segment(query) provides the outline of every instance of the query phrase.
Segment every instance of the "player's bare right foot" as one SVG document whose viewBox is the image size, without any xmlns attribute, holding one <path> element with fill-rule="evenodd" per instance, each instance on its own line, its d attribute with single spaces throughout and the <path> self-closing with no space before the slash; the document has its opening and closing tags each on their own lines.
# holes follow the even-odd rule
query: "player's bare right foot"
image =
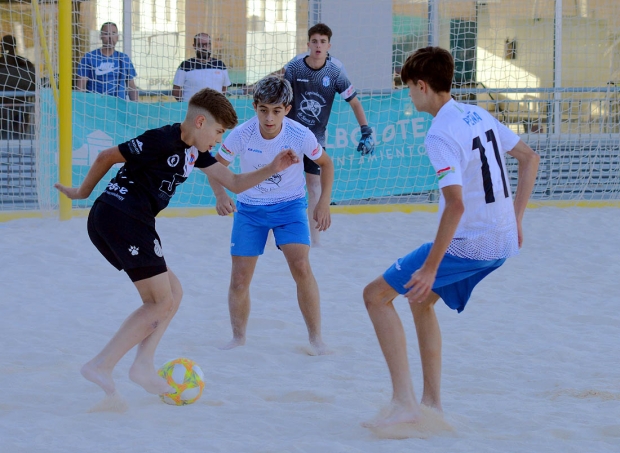
<svg viewBox="0 0 620 453">
<path fill-rule="evenodd" d="M 106 394 L 106 395 L 111 396 L 115 394 L 115 384 L 111 374 L 111 370 L 103 370 L 97 367 L 93 360 L 84 365 L 81 369 L 81 373 L 84 378 L 96 384 L 102 388 Z"/>
<path fill-rule="evenodd" d="M 228 350 L 236 348 L 236 347 L 245 345 L 246 340 L 245 337 L 241 337 L 237 338 L 238 337 L 234 337 L 231 341 L 224 345 L 220 347 L 219 348 L 219 349 L 224 350 Z"/>
<path fill-rule="evenodd" d="M 363 427 L 372 429 L 377 428 L 382 428 L 406 423 L 407 424 L 415 424 L 420 422 L 422 415 L 420 407 L 416 405 L 403 406 L 403 405 L 392 402 L 389 407 L 378 416 L 375 419 L 362 423 Z"/>
<path fill-rule="evenodd" d="M 166 380 L 157 374 L 153 367 L 145 366 L 135 362 L 130 369 L 129 376 L 131 380 L 145 389 L 149 393 L 157 395 L 174 392 L 174 390 L 166 381 Z"/>
</svg>

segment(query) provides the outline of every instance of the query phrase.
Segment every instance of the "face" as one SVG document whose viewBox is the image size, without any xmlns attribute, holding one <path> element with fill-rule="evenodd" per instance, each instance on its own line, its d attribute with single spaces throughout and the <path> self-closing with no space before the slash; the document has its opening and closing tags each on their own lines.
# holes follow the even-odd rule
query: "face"
<svg viewBox="0 0 620 453">
<path fill-rule="evenodd" d="M 253 103 L 259 122 L 260 129 L 262 137 L 266 139 L 271 139 L 276 137 L 281 130 L 283 119 L 290 110 L 292 106 L 290 105 L 286 107 L 282 104 L 273 104 Z"/>
<path fill-rule="evenodd" d="M 331 47 L 328 36 L 319 34 L 315 34 L 310 37 L 310 39 L 307 44 L 310 51 L 310 56 L 313 58 L 327 58 L 328 51 Z"/>
<path fill-rule="evenodd" d="M 227 129 L 220 124 L 209 114 L 204 115 L 200 114 L 194 120 L 193 139 L 190 144 L 196 147 L 201 152 L 206 152 L 210 151 L 219 143 L 221 143 L 223 136 Z"/>
<path fill-rule="evenodd" d="M 101 28 L 100 36 L 102 43 L 102 47 L 110 49 L 114 49 L 119 39 L 117 26 L 112 25 L 106 25 Z"/>
<path fill-rule="evenodd" d="M 203 60 L 209 59 L 211 54 L 211 40 L 209 35 L 203 34 L 199 34 L 195 39 L 195 43 L 194 48 L 196 52 L 196 58 Z"/>
<path fill-rule="evenodd" d="M 425 89 L 426 85 L 423 81 L 419 80 L 414 84 L 410 79 L 407 83 L 409 90 L 409 95 L 415 107 L 418 112 L 425 112 L 424 108 L 426 96 L 425 95 L 426 90 Z"/>
</svg>

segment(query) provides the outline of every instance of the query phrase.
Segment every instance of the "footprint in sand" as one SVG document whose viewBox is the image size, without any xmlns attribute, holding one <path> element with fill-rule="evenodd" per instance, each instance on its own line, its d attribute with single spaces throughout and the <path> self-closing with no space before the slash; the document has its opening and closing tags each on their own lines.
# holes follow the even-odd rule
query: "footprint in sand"
<svg viewBox="0 0 620 453">
<path fill-rule="evenodd" d="M 269 395 L 264 397 L 265 401 L 271 402 L 284 403 L 314 402 L 317 403 L 333 403 L 334 398 L 330 396 L 322 396 L 310 391 L 294 391 L 281 395 Z"/>
</svg>

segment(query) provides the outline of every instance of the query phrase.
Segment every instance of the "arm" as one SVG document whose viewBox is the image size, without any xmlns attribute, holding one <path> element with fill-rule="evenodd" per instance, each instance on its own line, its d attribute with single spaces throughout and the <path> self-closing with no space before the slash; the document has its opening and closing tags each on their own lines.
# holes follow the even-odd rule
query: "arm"
<svg viewBox="0 0 620 453">
<path fill-rule="evenodd" d="M 216 211 L 219 215 L 224 216 L 228 215 L 236 211 L 235 205 L 232 199 L 228 194 L 225 189 L 214 177 L 210 177 L 207 171 L 203 170 L 207 176 L 210 185 L 216 197 Z M 224 166 L 228 167 L 230 163 L 218 154 L 216 156 L 216 160 Z"/>
<path fill-rule="evenodd" d="M 88 79 L 89 78 L 85 77 L 78 76 L 76 83 L 76 87 L 77 91 L 86 91 L 87 83 Z"/>
<path fill-rule="evenodd" d="M 172 96 L 179 102 L 183 101 L 182 100 L 183 94 L 183 88 L 177 85 L 173 85 L 172 92 Z"/>
<path fill-rule="evenodd" d="M 280 152 L 271 163 L 254 171 L 240 174 L 235 174 L 219 162 L 201 170 L 206 174 L 210 182 L 214 181 L 229 190 L 238 194 L 258 184 L 274 174 L 283 171 L 291 165 L 299 162 L 298 156 L 292 150 L 288 149 Z"/>
<path fill-rule="evenodd" d="M 321 156 L 314 161 L 321 169 L 320 176 L 321 190 L 321 194 L 313 213 L 313 218 L 317 223 L 316 228 L 320 231 L 327 230 L 331 224 L 330 208 L 331 200 L 331 195 L 334 178 L 334 167 L 333 162 L 327 153 L 323 152 Z"/>
<path fill-rule="evenodd" d="M 436 277 L 437 270 L 453 238 L 464 211 L 464 205 L 462 197 L 462 186 L 458 185 L 450 185 L 441 189 L 445 200 L 445 207 L 439 223 L 438 230 L 435 239 L 428 255 L 422 267 L 415 272 L 405 286 L 410 289 L 405 295 L 410 303 L 419 302 L 423 302 L 431 291 L 433 285 Z"/>
<path fill-rule="evenodd" d="M 364 126 L 368 124 L 363 107 L 357 96 L 351 100 L 349 104 L 353 111 L 357 121 L 360 126 Z"/>
<path fill-rule="evenodd" d="M 523 239 L 522 230 L 522 219 L 534 186 L 540 160 L 540 156 L 536 153 L 524 142 L 521 139 L 517 144 L 508 154 L 516 158 L 518 162 L 518 180 L 514 203 L 515 213 L 517 222 L 519 247 L 521 247 Z"/>
<path fill-rule="evenodd" d="M 115 147 L 104 150 L 99 154 L 89 170 L 84 180 L 78 188 L 68 187 L 58 183 L 53 186 L 70 199 L 83 199 L 88 198 L 95 186 L 105 175 L 114 164 L 126 162 L 117 145 Z"/>
<path fill-rule="evenodd" d="M 135 83 L 134 79 L 130 79 L 127 84 L 128 86 L 128 91 L 129 99 L 132 101 L 138 101 L 138 90 L 135 84 Z"/>
</svg>

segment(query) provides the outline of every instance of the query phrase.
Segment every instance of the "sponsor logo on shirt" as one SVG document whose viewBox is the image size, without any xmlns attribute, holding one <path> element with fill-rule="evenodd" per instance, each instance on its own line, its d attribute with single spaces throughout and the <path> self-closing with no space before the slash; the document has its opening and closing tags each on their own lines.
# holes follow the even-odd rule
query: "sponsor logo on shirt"
<svg viewBox="0 0 620 453">
<path fill-rule="evenodd" d="M 322 80 L 322 83 L 324 87 L 328 87 L 330 84 L 330 80 L 329 76 L 325 76 Z"/>
<path fill-rule="evenodd" d="M 142 142 L 136 139 L 132 139 L 129 143 L 130 152 L 133 154 L 140 154 L 142 150 L 143 146 Z"/>
<path fill-rule="evenodd" d="M 128 250 L 132 256 L 135 256 L 139 254 L 139 247 L 133 246 L 134 245 L 130 246 Z"/>
<path fill-rule="evenodd" d="M 263 153 L 263 151 L 258 149 L 248 148 L 247 150 L 250 152 L 261 154 Z"/>
<path fill-rule="evenodd" d="M 309 80 L 307 79 L 298 79 L 300 78 L 296 79 L 296 81 L 301 82 L 309 82 Z"/>
<path fill-rule="evenodd" d="M 341 94 L 342 98 L 347 99 L 351 96 L 352 96 L 355 91 L 355 90 L 352 84 L 351 86 L 350 86 Z"/>
<path fill-rule="evenodd" d="M 114 63 L 115 62 L 103 62 L 98 66 L 100 67 L 95 68 L 95 75 L 99 76 L 107 74 L 112 72 L 116 70 Z"/>
<path fill-rule="evenodd" d="M 167 162 L 170 167 L 176 167 L 180 160 L 180 157 L 176 154 L 169 157 L 168 156 Z"/>
<path fill-rule="evenodd" d="M 445 168 L 438 170 L 436 174 L 437 174 L 438 180 L 440 180 L 444 178 L 448 173 L 454 173 L 455 171 L 454 167 L 445 167 Z"/>
<path fill-rule="evenodd" d="M 313 126 L 318 122 L 322 109 L 326 104 L 325 100 L 319 93 L 313 92 L 307 92 L 302 95 L 303 100 L 300 102 L 299 109 L 297 116 L 301 123 L 307 126 Z"/>
<path fill-rule="evenodd" d="M 232 156 L 233 154 L 233 152 L 228 149 L 223 143 L 220 150 L 225 154 Z"/>
<path fill-rule="evenodd" d="M 321 150 L 321 146 L 320 144 L 311 152 L 311 156 L 314 156 L 318 154 Z"/>
</svg>

